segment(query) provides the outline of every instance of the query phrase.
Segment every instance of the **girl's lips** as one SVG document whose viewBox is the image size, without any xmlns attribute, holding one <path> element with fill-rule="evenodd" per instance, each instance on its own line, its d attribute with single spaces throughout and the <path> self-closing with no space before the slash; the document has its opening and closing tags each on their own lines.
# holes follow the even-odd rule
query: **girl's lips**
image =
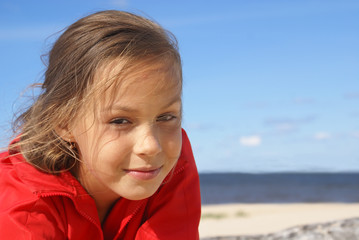
<svg viewBox="0 0 359 240">
<path fill-rule="evenodd" d="M 155 178 L 160 172 L 162 168 L 162 167 L 159 168 L 150 170 L 140 169 L 129 169 L 124 171 L 131 176 L 140 180 L 149 180 Z"/>
</svg>

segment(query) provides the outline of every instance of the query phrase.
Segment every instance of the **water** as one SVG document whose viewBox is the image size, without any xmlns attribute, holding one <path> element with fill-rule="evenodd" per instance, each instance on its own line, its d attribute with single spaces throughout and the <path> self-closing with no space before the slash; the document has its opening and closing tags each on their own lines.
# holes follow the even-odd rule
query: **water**
<svg viewBox="0 0 359 240">
<path fill-rule="evenodd" d="M 212 173 L 208 174 L 200 174 L 202 202 L 204 204 L 235 203 L 304 203 L 327 202 L 335 202 L 350 203 L 359 202 L 359 173 L 278 173 L 258 174 L 236 173 Z"/>
</svg>

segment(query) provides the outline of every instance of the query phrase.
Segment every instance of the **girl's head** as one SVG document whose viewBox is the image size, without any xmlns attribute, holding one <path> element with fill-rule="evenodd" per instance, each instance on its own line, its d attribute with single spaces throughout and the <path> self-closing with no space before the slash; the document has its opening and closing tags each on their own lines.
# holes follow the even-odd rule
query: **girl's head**
<svg viewBox="0 0 359 240">
<path fill-rule="evenodd" d="M 33 105 L 16 120 L 17 131 L 21 132 L 21 140 L 12 147 L 20 148 L 27 161 L 40 169 L 52 173 L 66 170 L 70 170 L 81 179 L 87 188 L 100 189 L 91 179 L 99 180 L 97 184 L 109 184 L 109 188 L 122 195 L 122 190 L 118 190 L 118 181 L 124 181 L 122 188 L 138 188 L 129 198 L 138 199 L 153 193 L 174 165 L 179 156 L 181 147 L 181 97 L 182 81 L 181 62 L 174 37 L 152 21 L 129 13 L 117 11 L 105 11 L 90 15 L 74 23 L 58 38 L 48 56 L 48 65 L 41 93 Z M 141 182 L 154 186 L 150 190 L 145 186 L 135 184 Z"/>
</svg>

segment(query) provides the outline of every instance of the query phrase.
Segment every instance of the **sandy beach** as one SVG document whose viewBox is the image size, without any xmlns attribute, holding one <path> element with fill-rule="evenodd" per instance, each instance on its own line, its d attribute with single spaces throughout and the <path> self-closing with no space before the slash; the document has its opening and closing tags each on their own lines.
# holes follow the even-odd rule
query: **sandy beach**
<svg viewBox="0 0 359 240">
<path fill-rule="evenodd" d="M 332 203 L 327 203 L 303 204 L 229 204 L 207 205 L 202 206 L 202 216 L 199 229 L 200 233 L 200 237 L 225 236 L 251 235 L 258 234 L 263 234 L 275 232 L 288 228 L 300 225 L 328 222 L 329 221 L 340 220 L 348 218 L 359 217 L 359 203 L 352 204 Z"/>
</svg>

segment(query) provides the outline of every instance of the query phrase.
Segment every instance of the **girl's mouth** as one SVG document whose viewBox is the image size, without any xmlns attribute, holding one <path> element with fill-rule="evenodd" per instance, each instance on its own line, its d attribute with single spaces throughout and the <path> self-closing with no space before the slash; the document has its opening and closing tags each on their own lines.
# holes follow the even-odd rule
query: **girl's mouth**
<svg viewBox="0 0 359 240">
<path fill-rule="evenodd" d="M 156 177 L 160 172 L 162 168 L 163 167 L 158 167 L 160 168 L 150 169 L 146 169 L 142 168 L 138 169 L 130 169 L 124 170 L 126 173 L 135 178 L 141 180 L 150 180 Z"/>
</svg>

